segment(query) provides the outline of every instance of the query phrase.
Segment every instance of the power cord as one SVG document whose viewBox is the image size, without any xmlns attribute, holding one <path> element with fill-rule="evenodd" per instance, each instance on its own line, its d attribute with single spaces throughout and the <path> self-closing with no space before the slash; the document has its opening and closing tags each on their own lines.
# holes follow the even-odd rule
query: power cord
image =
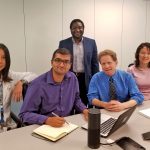
<svg viewBox="0 0 150 150">
<path fill-rule="evenodd" d="M 101 145 L 111 145 L 116 143 L 117 142 L 111 139 L 107 139 L 106 142 L 107 143 L 104 143 L 100 142 Z"/>
<path fill-rule="evenodd" d="M 106 143 L 104 143 L 100 142 L 101 145 L 113 145 L 114 144 L 122 138 L 122 137 L 118 139 L 114 141 L 115 140 L 110 139 L 106 139 Z"/>
</svg>

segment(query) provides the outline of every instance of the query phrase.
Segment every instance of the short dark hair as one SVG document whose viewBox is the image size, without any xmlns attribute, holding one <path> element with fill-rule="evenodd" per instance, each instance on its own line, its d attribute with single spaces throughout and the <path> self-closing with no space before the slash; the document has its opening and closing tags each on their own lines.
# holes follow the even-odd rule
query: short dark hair
<svg viewBox="0 0 150 150">
<path fill-rule="evenodd" d="M 3 50 L 5 57 L 6 64 L 5 68 L 1 71 L 2 80 L 5 82 L 8 82 L 12 80 L 10 77 L 8 77 L 10 65 L 11 63 L 9 50 L 8 49 L 4 44 L 0 43 L 0 49 Z"/>
<path fill-rule="evenodd" d="M 150 43 L 146 42 L 145 43 L 141 43 L 137 48 L 135 55 L 135 67 L 139 67 L 140 63 L 139 58 L 139 54 L 142 48 L 147 47 L 145 48 L 149 49 L 150 52 Z M 150 63 L 149 61 L 148 68 L 150 68 Z"/>
<path fill-rule="evenodd" d="M 56 55 L 56 54 L 60 53 L 58 54 L 66 55 L 70 55 L 71 60 L 69 61 L 72 61 L 72 55 L 70 51 L 68 49 L 64 48 L 58 48 L 60 49 L 56 49 L 53 54 L 52 57 L 52 59 L 53 61 Z"/>
<path fill-rule="evenodd" d="M 101 62 L 100 61 L 102 56 L 108 55 L 112 57 L 111 58 L 115 61 L 117 61 L 117 56 L 115 52 L 111 50 L 107 49 L 102 51 L 98 54 L 98 57 L 100 64 Z"/>
<path fill-rule="evenodd" d="M 72 27 L 72 25 L 76 22 L 80 22 L 82 24 L 83 28 L 85 27 L 83 21 L 79 19 L 75 19 L 71 21 L 70 26 L 70 30 Z"/>
</svg>

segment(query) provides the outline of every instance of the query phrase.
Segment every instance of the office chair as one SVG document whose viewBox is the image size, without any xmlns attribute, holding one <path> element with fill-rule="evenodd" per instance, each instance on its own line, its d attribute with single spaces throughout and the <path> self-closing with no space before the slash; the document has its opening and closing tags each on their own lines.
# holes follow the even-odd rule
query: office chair
<svg viewBox="0 0 150 150">
<path fill-rule="evenodd" d="M 11 111 L 10 115 L 11 117 L 17 125 L 17 128 L 23 127 L 28 125 L 29 124 L 22 123 L 22 122 L 16 114 L 12 111 Z M 29 85 L 29 83 L 25 83 L 24 82 L 23 87 L 22 93 L 23 101 L 27 90 L 27 89 Z M 73 108 L 70 114 L 70 115 L 74 115 L 80 113 L 76 111 L 75 108 Z"/>
<path fill-rule="evenodd" d="M 131 63 L 127 66 L 129 67 L 135 64 L 133 63 Z"/>
<path fill-rule="evenodd" d="M 18 128 L 25 126 L 26 125 L 22 123 L 22 122 L 16 114 L 12 111 L 11 111 L 10 115 L 11 117 L 17 125 L 17 129 Z M 22 85 L 23 87 L 22 93 L 23 101 L 28 87 L 28 83 L 25 83 Z"/>
</svg>

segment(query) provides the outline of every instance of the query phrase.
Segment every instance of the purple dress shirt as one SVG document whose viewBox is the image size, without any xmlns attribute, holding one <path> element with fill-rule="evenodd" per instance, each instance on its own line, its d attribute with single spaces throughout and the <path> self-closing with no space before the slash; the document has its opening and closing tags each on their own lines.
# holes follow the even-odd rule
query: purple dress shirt
<svg viewBox="0 0 150 150">
<path fill-rule="evenodd" d="M 60 116 L 68 116 L 73 108 L 74 107 L 77 111 L 82 112 L 86 107 L 81 101 L 80 97 L 79 96 L 79 92 L 78 81 L 76 77 L 73 72 L 68 72 L 65 76 L 63 81 L 60 83 L 55 83 L 52 76 L 52 70 L 50 70 L 50 71 L 43 74 L 31 82 L 31 83 L 28 88 L 19 116 L 24 123 L 33 124 L 43 124 L 49 116 L 53 116 L 52 113 L 53 112 Z"/>
</svg>

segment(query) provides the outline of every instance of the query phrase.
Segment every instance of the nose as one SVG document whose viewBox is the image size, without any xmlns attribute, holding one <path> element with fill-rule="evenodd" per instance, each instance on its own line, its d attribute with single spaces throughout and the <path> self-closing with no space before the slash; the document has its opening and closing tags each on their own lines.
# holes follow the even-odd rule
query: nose
<svg viewBox="0 0 150 150">
<path fill-rule="evenodd" d="M 80 29 L 78 28 L 76 28 L 76 31 L 80 31 Z"/>
<path fill-rule="evenodd" d="M 63 62 L 64 61 L 60 62 L 60 66 L 64 66 L 66 64 Z"/>
<path fill-rule="evenodd" d="M 110 65 L 106 63 L 104 66 L 106 68 L 110 67 L 108 66 Z"/>
<path fill-rule="evenodd" d="M 150 54 L 144 54 L 144 57 L 149 57 L 150 55 Z"/>
</svg>

